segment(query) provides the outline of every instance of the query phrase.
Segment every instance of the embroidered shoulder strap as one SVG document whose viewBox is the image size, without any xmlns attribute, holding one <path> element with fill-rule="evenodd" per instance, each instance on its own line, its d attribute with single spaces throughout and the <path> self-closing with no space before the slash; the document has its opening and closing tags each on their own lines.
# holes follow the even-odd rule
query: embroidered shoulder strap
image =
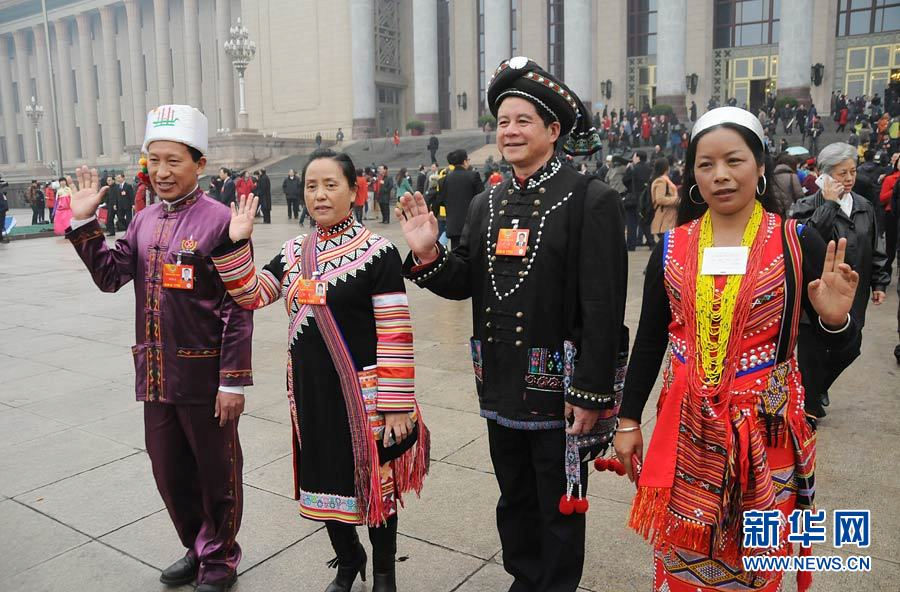
<svg viewBox="0 0 900 592">
<path fill-rule="evenodd" d="M 803 284 L 802 274 L 803 262 L 803 255 L 799 238 L 803 228 L 796 219 L 788 219 L 782 226 L 782 237 L 785 268 L 785 305 L 779 337 L 776 357 L 779 363 L 789 359 L 795 351 L 800 317 L 802 310 Z"/>
<path fill-rule="evenodd" d="M 377 445 L 371 434 L 366 408 L 354 361 L 334 316 L 327 305 L 311 305 L 315 320 L 331 357 L 340 380 L 343 397 L 347 411 L 354 457 L 355 494 L 365 522 L 371 526 L 379 525 L 386 519 L 388 510 L 382 500 Z M 304 278 L 312 278 L 317 271 L 316 234 L 311 233 L 304 237 L 301 247 L 301 272 Z"/>
</svg>

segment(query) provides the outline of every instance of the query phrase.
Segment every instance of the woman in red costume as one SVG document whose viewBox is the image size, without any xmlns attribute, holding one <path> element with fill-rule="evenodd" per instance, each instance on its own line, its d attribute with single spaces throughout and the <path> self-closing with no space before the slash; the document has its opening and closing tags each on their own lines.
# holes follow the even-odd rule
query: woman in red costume
<svg viewBox="0 0 900 592">
<path fill-rule="evenodd" d="M 744 572 L 740 557 L 752 555 L 788 555 L 791 551 L 787 518 L 793 510 L 814 507 L 815 423 L 804 415 L 802 386 L 795 356 L 798 320 L 806 313 L 823 338 L 836 346 L 853 338 L 858 330 L 849 315 L 859 276 L 844 263 L 845 242 L 825 244 L 815 230 L 783 219 L 768 191 L 771 165 L 764 148 L 762 125 L 748 111 L 727 106 L 709 111 L 696 122 L 687 153 L 677 228 L 667 232 L 651 256 L 646 272 L 641 316 L 626 383 L 614 446 L 630 477 L 639 485 L 628 524 L 654 544 L 654 592 L 780 591 L 781 572 Z M 745 548 L 742 516 L 749 510 L 780 512 L 782 519 L 772 548 Z M 644 459 L 640 418 L 665 355 L 666 361 L 652 440 Z M 809 587 L 810 576 L 802 571 L 797 579 L 801 592 Z"/>
</svg>

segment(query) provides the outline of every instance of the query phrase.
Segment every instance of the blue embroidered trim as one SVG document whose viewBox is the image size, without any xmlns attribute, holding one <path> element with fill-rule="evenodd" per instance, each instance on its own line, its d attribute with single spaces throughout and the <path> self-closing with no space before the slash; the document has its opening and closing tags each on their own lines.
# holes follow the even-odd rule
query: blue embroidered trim
<svg viewBox="0 0 900 592">
<path fill-rule="evenodd" d="M 752 368 L 748 368 L 747 370 L 738 371 L 735 376 L 739 377 L 759 371 L 763 369 L 771 367 L 775 365 L 775 361 L 776 360 L 772 359 L 767 362 L 759 364 Z"/>
</svg>

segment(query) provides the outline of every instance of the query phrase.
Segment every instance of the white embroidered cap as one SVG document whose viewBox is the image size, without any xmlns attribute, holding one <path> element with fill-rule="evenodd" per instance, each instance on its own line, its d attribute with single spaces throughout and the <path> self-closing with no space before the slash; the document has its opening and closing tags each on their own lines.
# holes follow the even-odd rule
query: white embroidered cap
<svg viewBox="0 0 900 592">
<path fill-rule="evenodd" d="M 735 107 L 726 106 L 713 109 L 707 112 L 698 119 L 691 131 L 691 141 L 704 130 L 723 123 L 732 123 L 748 129 L 756 135 L 765 149 L 765 133 L 761 124 L 758 118 L 747 110 Z"/>
<path fill-rule="evenodd" d="M 147 153 L 150 142 L 162 140 L 178 142 L 194 148 L 205 155 L 208 150 L 208 119 L 200 110 L 188 105 L 163 105 L 151 110 L 148 114 L 142 151 Z"/>
</svg>

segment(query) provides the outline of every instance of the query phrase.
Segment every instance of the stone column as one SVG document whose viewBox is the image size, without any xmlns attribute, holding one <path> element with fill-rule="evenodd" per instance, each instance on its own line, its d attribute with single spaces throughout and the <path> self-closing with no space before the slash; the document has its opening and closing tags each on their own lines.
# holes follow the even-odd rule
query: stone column
<svg viewBox="0 0 900 592">
<path fill-rule="evenodd" d="M 610 0 L 600 5 L 591 20 L 595 25 L 595 36 L 603 42 L 596 44 L 593 50 L 595 69 L 594 92 L 593 97 L 595 101 L 602 101 L 610 110 L 628 107 L 627 65 L 627 0 Z M 602 94 L 601 84 L 608 80 L 612 82 L 612 92 L 609 98 Z"/>
<path fill-rule="evenodd" d="M 118 85 L 117 67 L 116 60 L 117 55 L 114 24 L 115 14 L 113 6 L 109 5 L 100 8 L 103 50 L 103 70 L 104 88 L 102 104 L 102 109 L 105 115 L 104 129 L 106 141 L 104 145 L 106 156 L 119 157 L 124 151 L 124 140 L 122 126 L 121 106 Z"/>
<path fill-rule="evenodd" d="M 184 0 L 184 28 L 185 76 L 188 104 L 202 110 L 201 58 L 199 40 L 200 40 L 198 6 L 198 0 Z"/>
<path fill-rule="evenodd" d="M 145 90 L 146 84 L 144 77 L 144 63 L 141 42 L 140 7 L 138 0 L 125 0 L 129 54 L 131 93 L 134 109 L 134 115 L 133 119 L 135 144 L 143 141 L 147 111 Z"/>
<path fill-rule="evenodd" d="M 42 129 L 41 137 L 42 141 L 43 161 L 48 162 L 57 159 L 57 149 L 55 119 L 54 114 L 46 40 L 46 36 L 43 22 L 33 27 L 35 55 L 37 64 L 37 87 L 38 92 L 37 99 L 44 107 L 44 116 L 41 123 Z"/>
<path fill-rule="evenodd" d="M 354 139 L 369 138 L 375 136 L 376 116 L 375 55 L 374 22 L 374 0 L 350 0 L 351 48 L 353 107 L 353 122 L 352 135 Z"/>
<path fill-rule="evenodd" d="M 173 100 L 173 80 L 172 63 L 170 59 L 170 39 L 168 25 L 168 0 L 153 0 L 154 8 L 154 20 L 158 93 L 160 104 L 171 104 Z"/>
<path fill-rule="evenodd" d="M 73 81 L 70 53 L 72 51 L 70 25 L 68 20 L 59 20 L 54 23 L 59 70 L 56 77 L 59 83 L 60 129 L 64 162 L 70 163 L 77 158 L 77 149 L 76 124 Z"/>
<path fill-rule="evenodd" d="M 229 38 L 229 30 L 231 25 L 230 8 L 230 0 L 215 0 L 217 38 L 216 43 L 216 52 L 218 64 L 218 101 L 221 118 L 218 127 L 222 128 L 235 129 L 234 70 L 230 60 L 224 50 L 224 44 Z M 368 20 L 371 25 L 370 29 L 374 28 L 373 17 Z M 370 47 L 374 49 L 374 41 Z"/>
<path fill-rule="evenodd" d="M 92 160 L 96 159 L 100 152 L 97 105 L 98 95 L 93 70 L 94 64 L 91 45 L 91 29 L 90 16 L 87 12 L 76 15 L 76 22 L 78 31 L 79 59 L 79 67 L 77 75 L 78 95 L 78 101 L 82 111 L 81 125 L 83 134 L 84 143 L 82 152 L 85 159 Z"/>
<path fill-rule="evenodd" d="M 685 101 L 686 14 L 686 0 L 666 0 L 658 3 L 657 24 L 657 34 L 656 103 L 671 105 L 679 120 L 685 121 L 687 116 Z"/>
<path fill-rule="evenodd" d="M 28 118 L 24 107 L 30 103 L 31 96 L 30 71 L 27 48 L 27 30 L 19 30 L 14 32 L 15 60 L 17 71 L 18 91 L 20 110 L 20 118 L 23 124 L 23 134 L 26 162 L 31 163 L 38 163 L 37 148 L 34 126 Z"/>
<path fill-rule="evenodd" d="M 565 67 L 565 83 L 585 104 L 592 111 L 591 104 L 593 84 L 592 49 L 592 19 L 591 0 L 566 0 L 564 4 L 564 20 L 565 24 L 564 45 Z"/>
<path fill-rule="evenodd" d="M 486 92 L 489 83 L 496 69 L 502 61 L 511 57 L 510 37 L 511 33 L 511 12 L 509 0 L 484 0 L 484 57 L 485 61 L 483 86 Z M 484 101 L 486 97 L 479 97 L 479 101 Z"/>
<path fill-rule="evenodd" d="M 11 84 L 0 84 L 0 99 L 3 105 L 3 134 L 6 139 L 6 151 L 8 162 L 12 164 L 20 162 L 17 144 L 17 127 L 14 106 L 14 101 Z M 0 80 L 12 81 L 7 40 L 6 36 L 0 36 Z"/>
<path fill-rule="evenodd" d="M 437 29 L 437 3 L 433 0 L 413 0 L 413 21 L 416 25 L 413 29 L 414 106 L 416 119 L 426 123 L 426 133 L 440 133 L 439 111 Z"/>
<path fill-rule="evenodd" d="M 810 68 L 812 64 L 813 20 L 813 0 L 793 0 L 789 2 L 782 2 L 780 20 L 780 39 L 779 43 L 777 91 L 778 95 L 796 98 L 799 102 L 808 105 L 810 100 Z"/>
</svg>

